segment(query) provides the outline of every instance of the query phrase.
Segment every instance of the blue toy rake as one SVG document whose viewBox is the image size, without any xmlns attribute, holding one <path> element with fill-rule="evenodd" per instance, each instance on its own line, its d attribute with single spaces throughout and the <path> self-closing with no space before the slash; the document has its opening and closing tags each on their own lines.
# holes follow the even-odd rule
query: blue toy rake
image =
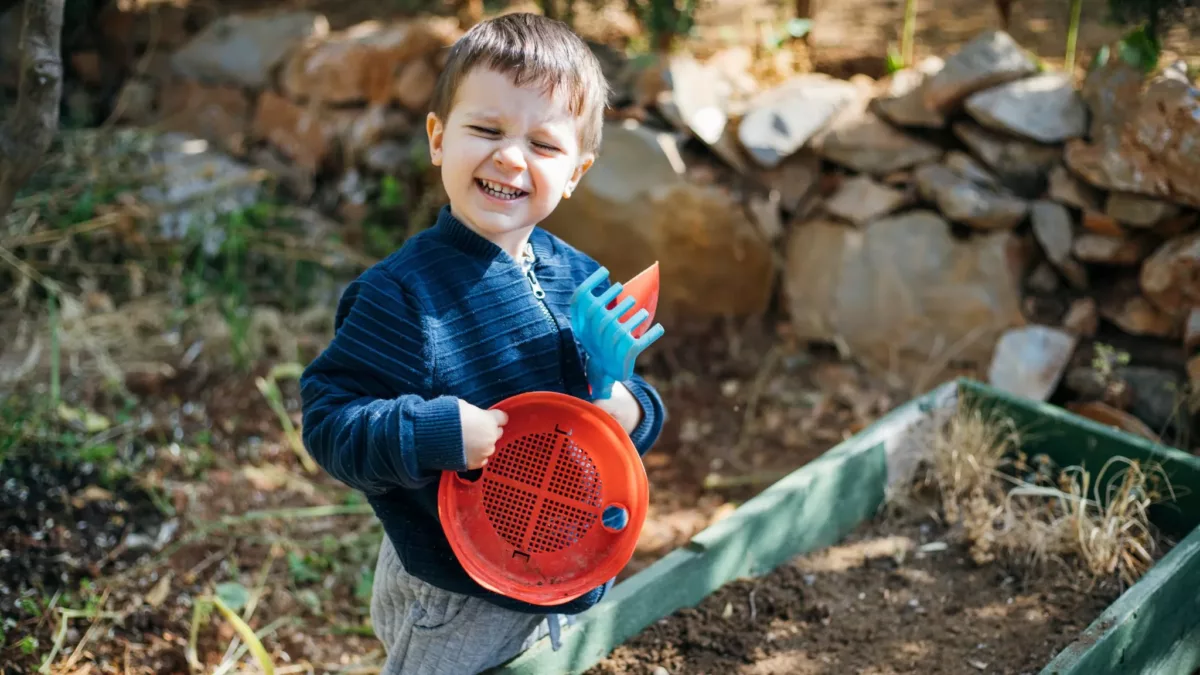
<svg viewBox="0 0 1200 675">
<path fill-rule="evenodd" d="M 659 284 L 658 267 L 656 262 L 625 285 L 615 282 L 598 296 L 592 292 L 608 278 L 608 270 L 601 266 L 577 288 L 570 302 L 570 319 L 573 331 L 587 354 L 586 374 L 594 400 L 609 399 L 614 382 L 625 380 L 632 376 L 636 359 L 647 347 L 661 337 L 665 331 L 661 324 L 650 325 L 657 305 Z"/>
</svg>

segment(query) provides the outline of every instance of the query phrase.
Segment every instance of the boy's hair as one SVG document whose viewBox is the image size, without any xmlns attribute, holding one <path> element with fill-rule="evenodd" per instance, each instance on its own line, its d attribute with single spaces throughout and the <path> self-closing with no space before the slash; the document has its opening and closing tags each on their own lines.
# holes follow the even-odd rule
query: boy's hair
<svg viewBox="0 0 1200 675">
<path fill-rule="evenodd" d="M 582 152 L 595 152 L 601 141 L 604 111 L 609 93 L 609 87 L 598 60 L 582 39 L 564 23 L 531 13 L 510 13 L 476 24 L 453 44 L 438 80 L 431 103 L 431 111 L 444 122 L 450 113 L 459 85 L 472 69 L 481 66 L 511 75 L 517 86 L 540 85 L 553 93 L 560 87 L 566 87 L 570 110 L 580 121 L 580 143 Z"/>
</svg>

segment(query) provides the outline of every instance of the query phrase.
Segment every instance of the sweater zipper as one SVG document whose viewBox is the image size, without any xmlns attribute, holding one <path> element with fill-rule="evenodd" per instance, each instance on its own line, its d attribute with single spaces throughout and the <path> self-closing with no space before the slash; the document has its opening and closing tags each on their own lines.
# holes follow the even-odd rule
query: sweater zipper
<svg viewBox="0 0 1200 675">
<path fill-rule="evenodd" d="M 561 332 L 556 320 L 546 304 L 545 300 L 546 294 L 538 279 L 534 270 L 536 258 L 530 249 L 531 258 L 528 266 L 525 270 L 525 275 L 531 287 L 534 296 L 537 300 L 540 308 L 550 325 L 556 337 L 556 343 L 559 348 L 560 365 L 562 360 L 561 343 Z M 559 377 L 560 386 L 565 387 L 560 366 Z"/>
</svg>

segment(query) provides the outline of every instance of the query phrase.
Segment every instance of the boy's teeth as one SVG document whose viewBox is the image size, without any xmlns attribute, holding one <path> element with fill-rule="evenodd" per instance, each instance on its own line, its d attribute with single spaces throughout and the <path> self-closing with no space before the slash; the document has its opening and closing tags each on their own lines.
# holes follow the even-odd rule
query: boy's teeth
<svg viewBox="0 0 1200 675">
<path fill-rule="evenodd" d="M 508 197 L 514 197 L 522 192 L 514 189 L 494 182 L 480 179 L 480 182 L 486 189 L 501 196 Z"/>
</svg>

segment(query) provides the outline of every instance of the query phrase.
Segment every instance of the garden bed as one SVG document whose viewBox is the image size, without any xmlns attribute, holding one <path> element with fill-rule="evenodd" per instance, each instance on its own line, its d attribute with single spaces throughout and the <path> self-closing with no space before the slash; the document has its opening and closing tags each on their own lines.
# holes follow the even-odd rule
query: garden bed
<svg viewBox="0 0 1200 675">
<path fill-rule="evenodd" d="M 617 585 L 612 595 L 564 633 L 564 648 L 555 653 L 542 643 L 504 667 L 504 673 L 718 672 L 723 673 L 918 672 L 1187 673 L 1200 664 L 1200 599 L 1186 580 L 1200 573 L 1200 463 L 1193 457 L 1134 438 L 1053 407 L 1012 398 L 974 382 L 958 380 L 897 409 L 882 420 L 777 483 L 646 570 Z M 930 451 L 938 432 L 965 401 L 1000 416 L 1021 432 L 1019 460 L 1005 491 L 1019 484 L 1014 500 L 1024 508 L 1002 512 L 982 510 L 974 496 L 948 486 Z M 1090 495 L 1097 479 L 1126 486 L 1072 517 L 1069 485 L 1054 498 L 1050 485 L 1066 474 L 1089 481 L 1081 493 Z M 1093 541 L 1111 523 L 1128 523 L 1138 534 L 1106 549 L 1071 550 L 1071 527 L 1096 529 L 1085 541 Z M 941 508 L 922 508 L 915 489 L 924 472 L 933 478 Z M 1024 460 L 1040 457 L 1058 469 L 1039 480 Z M 1130 515 L 1116 518 L 1103 505 L 1121 502 Z M 1160 467 L 1166 486 L 1149 477 Z M 1039 536 L 1012 540 L 1021 531 Z M 1145 508 L 1159 497 L 1167 503 Z"/>
</svg>

